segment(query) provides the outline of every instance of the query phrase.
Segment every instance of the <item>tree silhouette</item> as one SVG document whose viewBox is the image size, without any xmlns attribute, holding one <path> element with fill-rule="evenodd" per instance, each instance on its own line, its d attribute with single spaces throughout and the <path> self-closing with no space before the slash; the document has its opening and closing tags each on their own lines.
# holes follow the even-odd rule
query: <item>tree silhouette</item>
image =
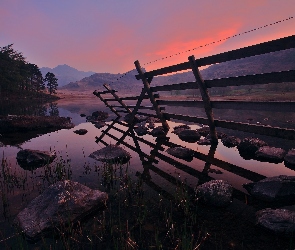
<svg viewBox="0 0 295 250">
<path fill-rule="evenodd" d="M 47 72 L 47 74 L 45 76 L 45 82 L 47 82 L 47 85 L 50 95 L 53 93 L 56 93 L 57 87 L 58 85 L 57 80 L 58 80 L 53 73 L 49 72 Z"/>
</svg>

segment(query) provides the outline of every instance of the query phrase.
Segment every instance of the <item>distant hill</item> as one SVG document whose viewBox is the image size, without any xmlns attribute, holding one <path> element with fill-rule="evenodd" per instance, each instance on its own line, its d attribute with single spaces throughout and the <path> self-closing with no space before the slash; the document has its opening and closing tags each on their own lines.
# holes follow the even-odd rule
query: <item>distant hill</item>
<svg viewBox="0 0 295 250">
<path fill-rule="evenodd" d="M 255 56 L 212 65 L 201 71 L 201 74 L 204 79 L 209 79 L 252 74 L 274 72 L 286 70 L 295 70 L 295 49 L 290 49 L 288 50 L 280 51 L 263 55 Z M 134 70 L 122 78 L 122 74 L 101 73 L 97 73 L 78 81 L 72 82 L 64 86 L 62 89 L 67 89 L 73 91 L 85 91 L 103 90 L 103 84 L 106 83 L 110 84 L 113 88 L 123 93 L 128 93 L 133 92 L 139 93 L 143 85 L 141 81 L 138 81 L 134 78 L 138 71 Z M 179 73 L 167 76 L 163 76 L 155 77 L 152 82 L 152 86 L 184 82 L 194 81 L 193 72 L 189 72 Z"/>
<path fill-rule="evenodd" d="M 90 71 L 88 72 L 80 71 L 76 69 L 65 64 L 63 65 L 58 65 L 58 66 L 54 68 L 44 67 L 40 68 L 40 69 L 43 76 L 44 78 L 47 72 L 51 72 L 54 73 L 58 80 L 58 86 L 59 88 L 69 83 L 74 81 L 78 81 L 86 77 L 88 77 L 96 73 Z"/>
</svg>

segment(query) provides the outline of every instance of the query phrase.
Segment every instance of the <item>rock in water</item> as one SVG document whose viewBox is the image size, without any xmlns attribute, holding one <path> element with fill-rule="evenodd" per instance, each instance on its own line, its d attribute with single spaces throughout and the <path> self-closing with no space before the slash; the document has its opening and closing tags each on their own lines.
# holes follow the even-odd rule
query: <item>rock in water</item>
<svg viewBox="0 0 295 250">
<path fill-rule="evenodd" d="M 50 152 L 46 151 L 33 150 L 29 149 L 23 149 L 25 150 L 20 150 L 17 154 L 16 158 L 20 166 L 25 169 L 32 169 L 30 170 L 36 169 L 45 165 L 52 162 L 56 156 L 55 153 Z"/>
<path fill-rule="evenodd" d="M 169 148 L 165 151 L 169 154 L 176 157 L 183 159 L 192 159 L 194 154 L 194 151 L 190 149 L 182 147 L 175 147 L 173 148 Z"/>
<path fill-rule="evenodd" d="M 238 137 L 232 136 L 227 136 L 225 137 L 221 139 L 223 140 L 221 140 L 224 146 L 229 147 L 234 147 L 239 145 L 241 141 Z"/>
<path fill-rule="evenodd" d="M 105 204 L 108 198 L 107 194 L 98 190 L 91 189 L 79 183 L 68 180 L 60 181 L 48 187 L 45 191 L 30 202 L 28 206 L 17 215 L 15 222 L 29 239 L 34 240 L 38 239 L 41 235 L 41 234 L 59 227 L 64 223 L 74 223 L 83 218 L 90 213 L 105 207 Z"/>
<path fill-rule="evenodd" d="M 75 133 L 79 135 L 85 135 L 88 131 L 85 129 L 81 129 L 73 131 Z"/>
<path fill-rule="evenodd" d="M 291 176 L 281 175 L 280 176 L 270 177 L 257 182 L 244 184 L 243 187 L 253 196 L 257 199 L 270 202 L 287 202 L 291 201 L 295 199 L 295 176 Z"/>
<path fill-rule="evenodd" d="M 232 197 L 233 189 L 232 185 L 228 182 L 223 180 L 214 180 L 207 182 L 197 187 L 196 192 L 197 190 L 197 196 L 203 201 L 207 204 L 212 205 L 219 207 L 224 207 L 229 205 L 232 201 Z"/>
<path fill-rule="evenodd" d="M 93 158 L 99 161 L 106 162 L 121 163 L 125 163 L 129 161 L 131 156 L 130 155 L 129 153 L 122 148 L 116 145 L 110 145 L 105 147 L 90 154 L 89 157 Z"/>
<path fill-rule="evenodd" d="M 173 128 L 174 129 L 172 133 L 174 133 L 178 135 L 181 131 L 186 129 L 190 129 L 191 128 L 187 125 L 179 125 Z"/>
<path fill-rule="evenodd" d="M 148 133 L 148 129 L 144 126 L 139 126 L 133 130 L 138 134 L 136 135 L 142 136 L 147 134 Z"/>
<path fill-rule="evenodd" d="M 290 149 L 284 158 L 284 162 L 287 167 L 291 167 L 292 169 L 295 168 L 295 149 L 291 149 L 291 151 Z"/>
<path fill-rule="evenodd" d="M 181 131 L 178 134 L 179 138 L 184 141 L 187 142 L 194 143 L 192 142 L 196 142 L 200 139 L 201 135 L 195 130 L 185 129 Z"/>
<path fill-rule="evenodd" d="M 284 162 L 283 161 L 285 154 L 286 156 L 286 151 L 281 148 L 272 147 L 266 146 L 262 146 L 264 147 L 260 147 L 255 153 L 255 155 L 258 160 L 271 162 L 276 163 Z"/>
<path fill-rule="evenodd" d="M 166 133 L 163 127 L 161 126 L 155 128 L 149 133 L 154 137 L 165 137 L 166 135 Z"/>
<path fill-rule="evenodd" d="M 241 156 L 245 159 L 250 159 L 255 157 L 255 154 L 256 152 L 260 147 L 267 146 L 267 143 L 257 138 L 246 138 L 241 141 L 241 142 L 237 147 Z"/>
<path fill-rule="evenodd" d="M 295 211 L 293 211 L 285 209 L 272 209 L 268 208 L 258 211 L 256 214 L 256 218 L 257 224 L 263 227 L 276 233 L 284 234 L 293 235 L 295 231 Z"/>
</svg>

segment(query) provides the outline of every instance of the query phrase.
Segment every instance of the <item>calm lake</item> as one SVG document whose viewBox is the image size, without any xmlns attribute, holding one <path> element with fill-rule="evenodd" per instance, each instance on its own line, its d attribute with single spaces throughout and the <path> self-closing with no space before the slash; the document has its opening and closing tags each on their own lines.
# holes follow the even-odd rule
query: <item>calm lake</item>
<svg viewBox="0 0 295 250">
<path fill-rule="evenodd" d="M 70 117 L 75 125 L 73 129 L 64 129 L 35 137 L 23 142 L 13 145 L 6 143 L 0 147 L 2 162 L 5 161 L 8 167 L 2 170 L 0 177 L 1 187 L 0 222 L 0 249 L 8 249 L 12 246 L 17 249 L 15 241 L 18 237 L 12 223 L 16 215 L 47 186 L 61 177 L 70 179 L 86 185 L 91 188 L 108 192 L 110 187 L 105 184 L 105 178 L 101 173 L 102 163 L 88 157 L 91 153 L 110 144 L 116 144 L 119 139 L 126 134 L 128 127 L 122 120 L 112 121 L 117 117 L 97 98 L 86 98 L 74 100 L 60 100 L 52 104 L 40 105 L 17 105 L 1 106 L 0 115 L 5 114 L 15 115 L 19 114 L 38 115 L 50 115 Z M 183 141 L 173 132 L 173 128 L 184 123 L 175 120 L 169 122 L 170 129 L 165 140 L 158 140 L 150 135 L 139 136 L 135 133 L 126 135 L 120 146 L 131 154 L 131 159 L 129 163 L 125 164 L 133 180 L 137 180 L 140 176 L 148 174 L 149 178 L 145 182 L 144 191 L 152 197 L 157 197 L 161 195 L 166 199 L 174 196 L 177 183 L 182 183 L 187 187 L 192 190 L 199 184 L 212 179 L 221 179 L 229 181 L 235 189 L 233 206 L 224 212 L 241 210 L 246 211 L 245 220 L 253 221 L 253 229 L 247 226 L 247 230 L 254 232 L 254 214 L 256 210 L 268 206 L 251 200 L 242 185 L 266 177 L 281 175 L 295 175 L 295 170 L 287 167 L 282 163 L 261 162 L 256 160 L 246 160 L 241 157 L 236 147 L 230 148 L 224 146 L 220 141 L 216 148 L 208 145 L 200 145 Z M 220 246 L 212 249 L 279 249 L 278 246 L 289 247 L 291 243 L 284 238 L 273 237 L 272 233 L 257 229 L 260 235 L 244 234 L 242 239 L 234 231 L 239 229 L 230 227 L 230 222 L 219 221 L 217 217 L 215 222 L 209 221 L 209 225 L 214 224 L 228 223 L 229 227 L 223 242 Z M 231 110 L 215 113 L 215 117 L 222 119 L 236 120 L 246 122 L 291 128 L 295 129 L 295 114 L 291 113 L 257 112 L 245 111 L 244 113 Z M 16 154 L 22 149 L 33 149 L 56 152 L 57 157 L 51 165 L 62 164 L 64 169 L 59 173 L 57 168 L 53 167 L 48 175 L 48 167 L 41 167 L 34 170 L 27 170 L 17 163 Z M 265 140 L 271 146 L 279 147 L 288 150 L 295 147 L 294 141 L 279 139 L 227 130 L 217 130 L 227 134 L 237 136 L 241 139 L 252 136 Z M 186 161 L 169 155 L 166 151 L 169 147 L 178 145 L 192 149 L 197 153 L 191 161 Z M 91 115 L 96 110 L 106 111 L 110 115 L 107 121 L 107 125 L 99 129 L 79 114 Z M 206 117 L 202 109 L 184 109 L 168 107 L 165 109 L 170 112 L 201 116 Z M 28 244 L 23 249 L 38 249 L 42 248 L 42 243 Z M 88 133 L 81 135 L 73 133 L 78 129 L 87 129 Z M 200 124 L 187 124 L 193 129 L 201 128 Z M 204 239 L 204 248 L 200 247 L 194 249 L 210 249 Z M 109 128 L 108 133 L 102 136 L 103 131 Z M 146 166 L 146 159 L 150 159 L 149 167 Z M 213 234 L 208 226 L 208 231 L 213 238 Z M 100 141 L 96 142 L 96 137 L 102 137 Z M 249 247 L 241 248 L 242 240 L 244 245 Z M 143 248 L 130 248 L 125 249 L 144 249 Z M 294 205 L 288 208 L 295 209 Z M 157 122 L 155 126 L 161 126 Z"/>
</svg>

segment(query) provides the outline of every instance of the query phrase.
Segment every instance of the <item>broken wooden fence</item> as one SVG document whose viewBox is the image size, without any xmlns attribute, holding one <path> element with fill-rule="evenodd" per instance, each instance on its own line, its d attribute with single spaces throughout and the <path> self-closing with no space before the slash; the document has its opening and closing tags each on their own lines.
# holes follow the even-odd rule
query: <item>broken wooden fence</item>
<svg viewBox="0 0 295 250">
<path fill-rule="evenodd" d="M 229 100 L 223 101 L 212 101 L 208 93 L 208 89 L 230 86 L 252 85 L 273 83 L 280 84 L 291 82 L 295 82 L 295 70 L 232 77 L 204 80 L 199 70 L 200 67 L 229 61 L 288 49 L 295 48 L 295 35 L 258 44 L 214 55 L 202 58 L 196 59 L 192 56 L 188 57 L 188 61 L 143 73 L 137 60 L 135 64 L 138 73 L 135 77 L 143 82 L 143 87 L 139 96 L 135 96 L 121 98 L 117 95 L 115 90 L 113 90 L 106 84 L 103 86 L 108 90 L 100 92 L 96 91 L 93 93 L 98 97 L 115 113 L 119 116 L 121 112 L 130 114 L 129 123 L 132 124 L 136 115 L 145 115 L 157 117 L 161 120 L 164 128 L 169 129 L 167 120 L 173 119 L 209 125 L 212 142 L 217 142 L 216 127 L 229 129 L 247 132 L 293 140 L 295 139 L 295 130 L 293 129 L 278 127 L 274 127 L 258 124 L 252 124 L 233 121 L 214 119 L 214 109 L 221 109 L 248 110 L 263 110 L 267 111 L 271 108 L 272 111 L 283 112 L 295 112 L 295 102 L 267 102 L 233 101 Z M 192 70 L 195 78 L 193 82 L 176 83 L 162 86 L 152 86 L 152 81 L 154 77 L 172 73 L 176 73 L 185 70 Z M 203 101 L 192 100 L 178 101 L 166 99 L 159 94 L 163 91 L 182 90 L 188 89 L 199 89 Z M 165 106 L 202 107 L 205 111 L 207 117 L 190 116 L 165 112 Z M 142 106 L 141 104 L 144 99 L 149 99 L 153 106 Z M 136 105 L 126 105 L 123 101 L 132 100 L 136 101 Z M 144 112 L 144 109 L 151 109 L 157 113 L 153 115 Z M 114 98 L 102 98 L 103 94 L 111 94 Z M 121 105 L 110 104 L 115 101 Z M 115 110 L 119 107 L 124 109 Z"/>
</svg>

